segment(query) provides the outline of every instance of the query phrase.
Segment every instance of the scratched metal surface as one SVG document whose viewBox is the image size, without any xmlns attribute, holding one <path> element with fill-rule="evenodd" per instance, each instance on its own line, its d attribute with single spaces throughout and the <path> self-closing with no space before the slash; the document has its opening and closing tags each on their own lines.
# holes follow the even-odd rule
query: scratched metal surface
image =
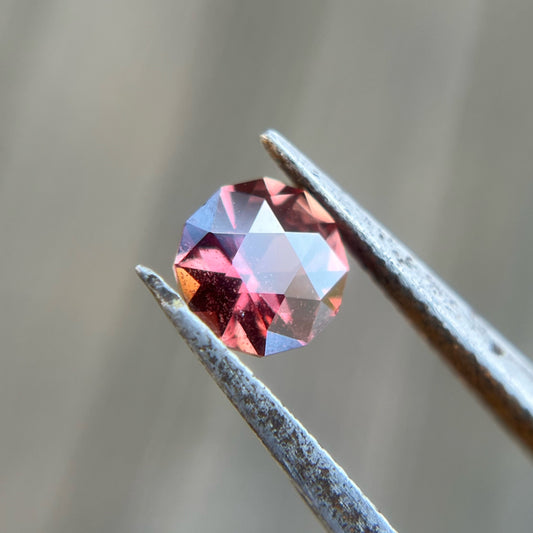
<svg viewBox="0 0 533 533">
<path fill-rule="evenodd" d="M 368 3 L 283 2 L 98 0 L 90 2 L 3 0 L 0 21 L 0 241 L 2 245 L 0 387 L 0 530 L 53 533 L 173 531 L 255 532 L 286 531 L 318 532 L 322 529 L 273 461 L 151 304 L 131 267 L 141 261 L 170 279 L 170 265 L 183 221 L 221 184 L 260 175 L 282 177 L 259 143 L 258 134 L 272 126 L 287 135 L 526 354 L 533 354 L 533 231 L 533 149 L 533 76 L 531 65 L 533 4 L 524 1 L 460 0 L 437 4 L 420 1 Z M 400 532 L 531 531 L 533 480 L 530 457 L 514 443 L 354 264 L 340 315 L 307 350 L 247 363 L 323 444 Z"/>
<path fill-rule="evenodd" d="M 200 319 L 191 312 L 181 297 L 159 276 L 146 266 L 138 265 L 136 271 L 166 315 L 214 380 L 285 472 L 309 507 L 328 531 L 343 533 L 395 533 L 390 524 L 346 473 L 260 380 L 256 378 L 247 366 L 241 362 L 238 356 L 226 347 Z"/>
<path fill-rule="evenodd" d="M 452 366 L 500 421 L 529 451 L 533 452 L 533 363 L 479 315 L 410 250 L 360 206 L 308 158 L 278 132 L 270 130 L 260 136 L 265 148 L 287 175 L 298 185 L 308 190 L 326 206 L 337 222 L 345 243 L 362 266 L 435 349 Z"/>
</svg>

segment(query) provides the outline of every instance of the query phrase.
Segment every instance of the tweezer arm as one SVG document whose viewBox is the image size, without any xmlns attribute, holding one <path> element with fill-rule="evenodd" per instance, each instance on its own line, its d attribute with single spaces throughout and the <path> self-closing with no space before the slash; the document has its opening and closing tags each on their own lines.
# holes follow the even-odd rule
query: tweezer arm
<svg viewBox="0 0 533 533">
<path fill-rule="evenodd" d="M 234 353 L 227 349 L 205 324 L 191 312 L 178 294 L 174 291 L 156 274 L 146 267 L 138 266 L 136 272 L 150 290 L 164 312 L 198 357 L 209 373 L 291 479 L 296 488 L 327 530 L 333 532 L 378 533 L 394 533 L 393 529 L 344 471 L 267 388 L 239 359 Z"/>
<path fill-rule="evenodd" d="M 388 295 L 437 350 L 469 384 L 501 422 L 518 437 L 529 450 L 533 452 L 533 367 L 530 361 L 478 315 L 419 259 L 360 206 L 332 180 L 275 130 L 270 130 L 262 135 L 262 141 L 269 154 L 296 184 L 310 191 L 328 210 L 337 221 L 345 242 L 355 257 Z"/>
</svg>

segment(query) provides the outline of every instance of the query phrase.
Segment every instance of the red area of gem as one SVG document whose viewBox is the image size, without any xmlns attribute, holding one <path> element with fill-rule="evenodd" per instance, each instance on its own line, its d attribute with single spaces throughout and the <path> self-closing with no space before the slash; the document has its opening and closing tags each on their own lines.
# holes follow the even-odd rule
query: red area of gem
<svg viewBox="0 0 533 533">
<path fill-rule="evenodd" d="M 257 356 L 268 355 L 307 344 L 338 312 L 348 267 L 346 255 L 336 224 L 324 208 L 305 191 L 291 187 L 269 177 L 223 187 L 186 221 L 181 242 L 174 263 L 174 269 L 179 291 L 189 306 L 222 340 L 227 346 Z"/>
</svg>

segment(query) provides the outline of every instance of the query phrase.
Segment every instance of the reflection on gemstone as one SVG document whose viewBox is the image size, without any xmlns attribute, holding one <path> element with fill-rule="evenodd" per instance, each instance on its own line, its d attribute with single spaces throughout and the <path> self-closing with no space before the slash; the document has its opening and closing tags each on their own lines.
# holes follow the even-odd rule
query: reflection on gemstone
<svg viewBox="0 0 533 533">
<path fill-rule="evenodd" d="M 257 356 L 263 356 L 306 345 L 338 312 L 347 273 L 349 269 L 344 248 L 333 219 L 307 192 L 287 186 L 269 177 L 221 188 L 186 222 L 174 266 L 178 288 L 191 309 L 218 335 L 227 346 Z"/>
</svg>

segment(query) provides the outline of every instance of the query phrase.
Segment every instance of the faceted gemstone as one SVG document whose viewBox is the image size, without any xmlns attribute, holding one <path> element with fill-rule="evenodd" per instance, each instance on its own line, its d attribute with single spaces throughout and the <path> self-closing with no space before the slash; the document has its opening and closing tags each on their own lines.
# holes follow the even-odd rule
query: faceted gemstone
<svg viewBox="0 0 533 533">
<path fill-rule="evenodd" d="M 333 219 L 307 192 L 293 188 L 269 177 L 223 187 L 187 220 L 174 265 L 179 291 L 189 306 L 222 340 L 228 347 L 257 356 L 267 355 L 306 345 L 338 312 L 347 273 L 349 269 L 344 248 Z"/>
</svg>

